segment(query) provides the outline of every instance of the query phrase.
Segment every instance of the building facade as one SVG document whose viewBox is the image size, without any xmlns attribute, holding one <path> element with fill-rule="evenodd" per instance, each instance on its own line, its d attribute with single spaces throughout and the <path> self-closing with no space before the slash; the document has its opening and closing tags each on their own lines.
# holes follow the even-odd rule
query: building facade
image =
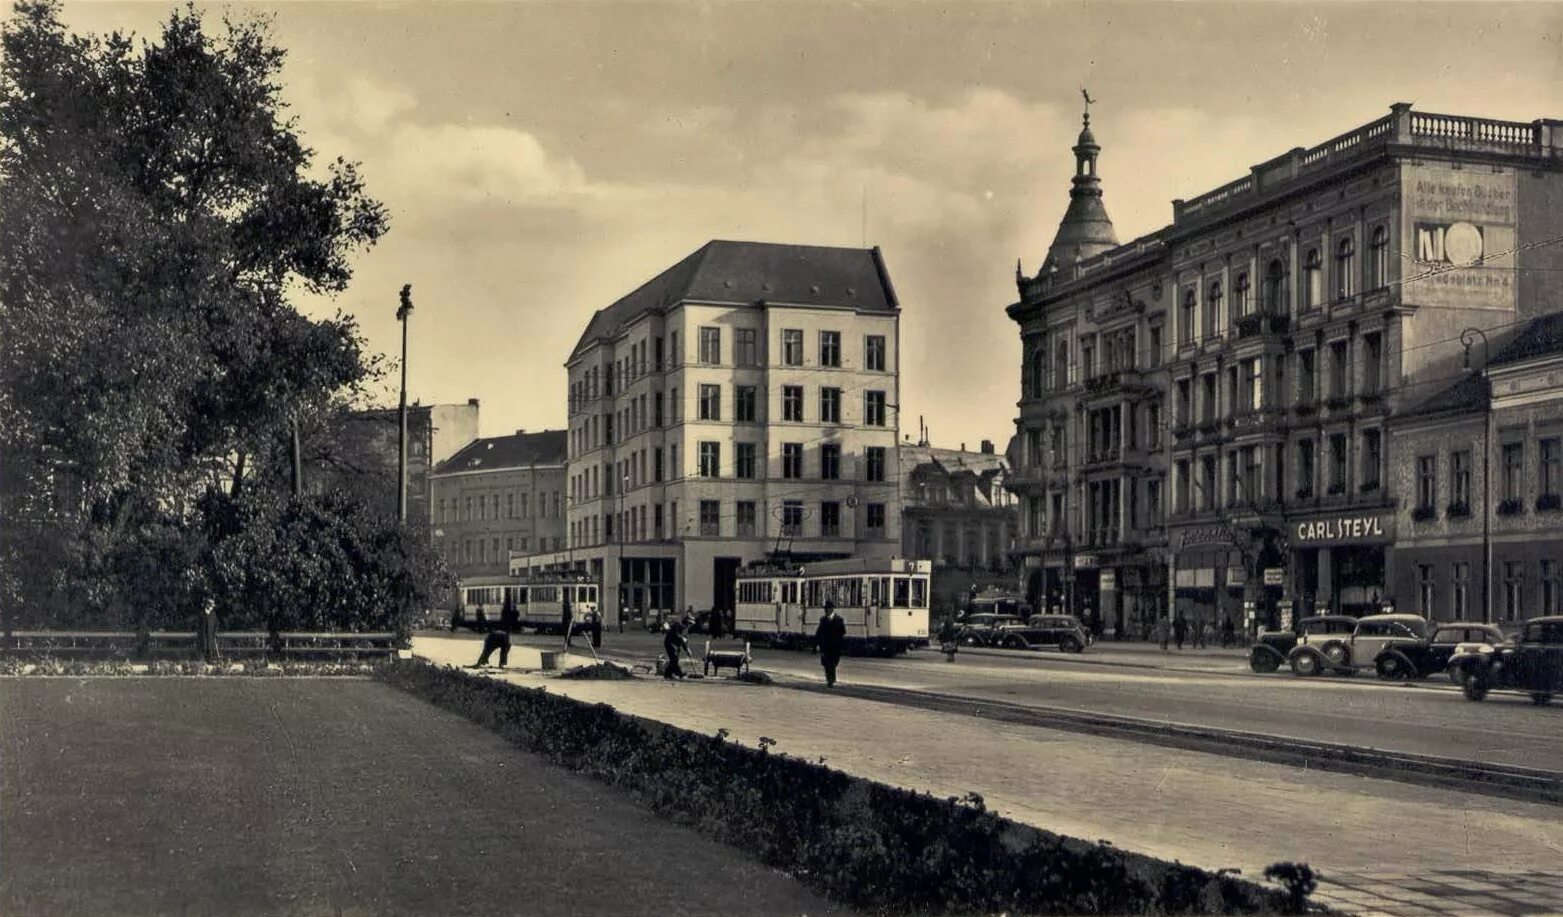
<svg viewBox="0 0 1563 917">
<path fill-rule="evenodd" d="M 993 442 L 984 440 L 977 451 L 937 448 L 925 442 L 901 444 L 899 462 L 902 473 L 901 500 L 901 556 L 934 561 L 935 571 L 944 566 L 1000 571 L 1007 567 L 1016 532 L 1015 497 L 1004 488 L 1007 468 L 1004 457 L 996 454 Z"/>
<path fill-rule="evenodd" d="M 1396 562 L 1390 594 L 1396 610 L 1423 614 L 1433 620 L 1484 620 L 1510 625 L 1534 616 L 1563 614 L 1563 312 L 1532 321 L 1510 344 L 1496 350 L 1483 375 L 1473 373 L 1392 422 L 1395 459 L 1390 481 L 1398 495 Z"/>
<path fill-rule="evenodd" d="M 1039 273 L 1016 276 L 1020 297 L 1007 311 L 1020 326 L 1024 358 L 1017 430 L 1021 462 L 1009 478 L 1022 503 L 1022 555 L 1028 589 L 1082 611 L 1093 606 L 1118 633 L 1145 634 L 1172 603 L 1190 619 L 1277 627 L 1296 613 L 1324 609 L 1360 612 L 1378 606 L 1391 579 L 1398 497 L 1385 482 L 1393 447 L 1386 421 L 1460 369 L 1460 330 L 1481 327 L 1498 343 L 1528 317 L 1548 311 L 1563 292 L 1563 150 L 1563 122 L 1514 123 L 1423 113 L 1397 103 L 1386 116 L 1309 149 L 1297 148 L 1192 201 L 1173 201 L 1173 223 L 1128 244 L 1115 243 L 1095 166 L 1100 150 L 1087 124 L 1075 148 L 1077 167 L 1069 208 Z"/>
<path fill-rule="evenodd" d="M 509 557 L 564 549 L 567 430 L 555 430 L 476 439 L 439 464 L 430 475 L 434 543 L 450 570 L 466 584 L 480 577 L 503 578 L 509 575 Z"/>
<path fill-rule="evenodd" d="M 569 360 L 569 444 L 566 551 L 558 557 L 517 558 L 516 567 L 563 563 L 601 576 L 611 624 L 620 607 L 641 609 L 734 608 L 735 575 L 741 566 L 777 550 L 803 558 L 893 555 L 900 543 L 898 436 L 899 305 L 879 250 L 713 241 L 594 316 Z"/>
</svg>

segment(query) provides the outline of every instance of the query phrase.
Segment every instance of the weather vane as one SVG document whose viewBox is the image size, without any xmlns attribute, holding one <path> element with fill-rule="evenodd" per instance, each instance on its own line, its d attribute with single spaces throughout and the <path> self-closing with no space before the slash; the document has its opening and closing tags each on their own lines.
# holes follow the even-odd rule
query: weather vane
<svg viewBox="0 0 1563 917">
<path fill-rule="evenodd" d="M 1087 89 L 1083 87 L 1081 89 L 1085 104 L 1084 121 L 1088 127 L 1089 121 L 1089 106 L 1094 103 L 1094 100 L 1090 97 Z"/>
</svg>

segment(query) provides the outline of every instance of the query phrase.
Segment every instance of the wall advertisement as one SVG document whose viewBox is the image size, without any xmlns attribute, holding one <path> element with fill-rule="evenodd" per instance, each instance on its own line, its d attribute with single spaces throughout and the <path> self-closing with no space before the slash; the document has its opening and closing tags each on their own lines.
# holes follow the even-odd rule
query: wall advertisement
<svg viewBox="0 0 1563 917">
<path fill-rule="evenodd" d="M 1407 165 L 1402 168 L 1403 215 L 1402 255 L 1403 301 L 1430 306 L 1515 310 L 1516 306 L 1515 256 L 1511 253 L 1517 244 L 1517 182 L 1513 172 L 1494 173 L 1488 169 L 1474 167 L 1459 169 L 1425 164 Z"/>
</svg>

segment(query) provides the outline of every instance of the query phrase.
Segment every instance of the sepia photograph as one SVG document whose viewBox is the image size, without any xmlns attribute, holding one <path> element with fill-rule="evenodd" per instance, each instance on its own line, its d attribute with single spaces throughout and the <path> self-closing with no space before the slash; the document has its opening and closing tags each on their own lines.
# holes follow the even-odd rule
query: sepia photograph
<svg viewBox="0 0 1563 917">
<path fill-rule="evenodd" d="M 0 12 L 0 916 L 49 917 L 492 915 L 761 917 L 1286 914 L 1380 917 L 1563 917 L 1563 0 L 854 0 L 7 0 Z"/>
</svg>

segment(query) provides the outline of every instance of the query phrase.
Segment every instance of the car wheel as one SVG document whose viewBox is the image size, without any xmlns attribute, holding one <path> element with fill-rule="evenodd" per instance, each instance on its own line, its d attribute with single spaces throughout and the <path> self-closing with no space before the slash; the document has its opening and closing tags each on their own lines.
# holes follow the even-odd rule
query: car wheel
<svg viewBox="0 0 1563 917">
<path fill-rule="evenodd" d="M 1002 647 L 1009 649 L 1027 649 L 1028 645 L 1024 639 L 1017 636 L 1011 635 L 1003 639 Z"/>
<path fill-rule="evenodd" d="M 1251 654 L 1250 665 L 1253 672 L 1264 674 L 1273 673 L 1279 668 L 1280 662 L 1273 654 L 1256 652 Z"/>
<path fill-rule="evenodd" d="M 1377 672 L 1380 678 L 1386 680 L 1397 680 L 1405 678 L 1407 674 L 1399 659 L 1394 656 L 1385 656 L 1377 660 L 1376 665 Z"/>
<path fill-rule="evenodd" d="M 1531 694 L 1532 703 L 1538 706 L 1542 706 L 1550 704 L 1553 698 L 1553 694 L 1542 692 L 1535 692 Z"/>
<path fill-rule="evenodd" d="M 1067 653 L 1078 653 L 1082 652 L 1084 647 L 1076 637 L 1064 637 L 1059 645 L 1061 651 Z"/>
<path fill-rule="evenodd" d="M 1478 702 L 1484 700 L 1488 693 L 1490 687 L 1487 673 L 1478 671 L 1468 674 L 1462 686 L 1465 697 L 1469 700 Z"/>
<path fill-rule="evenodd" d="M 1320 658 L 1310 651 L 1293 656 L 1290 661 L 1294 674 L 1300 677 L 1310 677 L 1318 675 L 1321 671 Z"/>
<path fill-rule="evenodd" d="M 1346 647 L 1339 643 L 1331 643 L 1323 648 L 1324 657 L 1333 668 L 1346 668 L 1348 664 L 1349 654 Z"/>
</svg>

